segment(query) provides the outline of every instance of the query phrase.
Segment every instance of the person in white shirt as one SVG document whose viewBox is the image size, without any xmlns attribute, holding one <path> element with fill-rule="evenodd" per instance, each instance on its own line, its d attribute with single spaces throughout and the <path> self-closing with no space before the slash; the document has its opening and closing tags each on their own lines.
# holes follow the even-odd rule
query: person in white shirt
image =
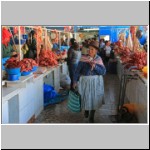
<svg viewBox="0 0 150 150">
<path fill-rule="evenodd" d="M 104 39 L 100 39 L 100 49 L 104 48 L 105 46 Z"/>
<path fill-rule="evenodd" d="M 105 56 L 106 68 L 107 68 L 110 57 L 111 51 L 112 50 L 110 44 L 112 43 L 110 41 L 106 41 L 105 45 L 106 43 L 106 45 L 104 49 L 105 51 Z"/>
<path fill-rule="evenodd" d="M 110 56 L 111 50 L 110 43 L 111 45 L 110 41 L 106 41 L 106 45 L 104 49 L 105 51 L 106 57 L 109 58 Z"/>
</svg>

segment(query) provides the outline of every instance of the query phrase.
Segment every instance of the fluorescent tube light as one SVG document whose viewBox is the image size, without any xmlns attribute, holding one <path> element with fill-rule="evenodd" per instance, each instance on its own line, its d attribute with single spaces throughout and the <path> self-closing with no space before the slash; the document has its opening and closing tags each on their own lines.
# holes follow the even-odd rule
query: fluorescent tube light
<svg viewBox="0 0 150 150">
<path fill-rule="evenodd" d="M 84 29 L 84 31 L 93 31 L 97 30 L 98 32 L 99 28 L 93 28 L 91 29 Z"/>
</svg>

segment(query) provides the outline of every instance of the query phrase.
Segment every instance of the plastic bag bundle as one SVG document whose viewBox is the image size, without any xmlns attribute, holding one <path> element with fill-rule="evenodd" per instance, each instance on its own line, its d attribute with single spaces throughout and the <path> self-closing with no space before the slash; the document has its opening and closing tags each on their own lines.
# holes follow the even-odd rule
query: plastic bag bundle
<svg viewBox="0 0 150 150">
<path fill-rule="evenodd" d="M 10 41 L 10 40 L 12 36 L 10 32 L 9 32 L 7 28 L 3 27 L 2 32 L 2 45 L 3 43 L 6 47 Z"/>
<path fill-rule="evenodd" d="M 60 86 L 63 88 L 68 88 L 66 87 L 70 86 L 71 82 L 71 80 L 69 76 L 65 74 L 62 74 L 60 80 Z"/>
<path fill-rule="evenodd" d="M 44 104 L 49 102 L 49 101 L 54 98 L 59 94 L 53 89 L 55 88 L 49 85 L 45 84 L 44 84 L 43 88 L 44 94 Z"/>
</svg>

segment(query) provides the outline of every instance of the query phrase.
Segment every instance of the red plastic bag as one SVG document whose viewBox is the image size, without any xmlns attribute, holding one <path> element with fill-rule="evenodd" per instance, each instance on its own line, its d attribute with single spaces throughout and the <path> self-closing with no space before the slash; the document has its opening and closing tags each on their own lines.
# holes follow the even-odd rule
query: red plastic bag
<svg viewBox="0 0 150 150">
<path fill-rule="evenodd" d="M 2 45 L 3 43 L 6 47 L 10 41 L 10 40 L 12 36 L 10 32 L 9 32 L 7 28 L 3 27 L 2 32 Z"/>
</svg>

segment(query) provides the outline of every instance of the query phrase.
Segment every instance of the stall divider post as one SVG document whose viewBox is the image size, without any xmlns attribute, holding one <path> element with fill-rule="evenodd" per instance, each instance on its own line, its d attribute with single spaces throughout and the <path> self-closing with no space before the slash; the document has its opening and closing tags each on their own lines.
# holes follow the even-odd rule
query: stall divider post
<svg viewBox="0 0 150 150">
<path fill-rule="evenodd" d="M 38 52 L 40 51 L 37 50 L 37 63 L 39 66 L 39 55 Z M 36 34 L 38 40 L 38 33 L 36 29 Z M 37 44 L 37 48 L 38 48 L 38 41 L 35 43 Z"/>
<path fill-rule="evenodd" d="M 67 33 L 68 37 L 66 38 L 68 38 L 67 43 L 68 46 L 69 44 L 70 38 L 70 34 L 69 36 L 70 33 Z"/>
<path fill-rule="evenodd" d="M 60 30 L 58 35 L 59 41 L 58 45 L 59 43 L 59 49 L 61 49 L 61 33 Z"/>
<path fill-rule="evenodd" d="M 20 61 L 22 56 L 21 53 L 21 35 L 20 26 L 18 26 L 18 31 L 19 43 L 19 49 Z"/>
<path fill-rule="evenodd" d="M 45 43 L 46 49 L 47 51 L 47 29 L 45 27 L 45 36 L 44 34 L 45 38 Z"/>
</svg>

